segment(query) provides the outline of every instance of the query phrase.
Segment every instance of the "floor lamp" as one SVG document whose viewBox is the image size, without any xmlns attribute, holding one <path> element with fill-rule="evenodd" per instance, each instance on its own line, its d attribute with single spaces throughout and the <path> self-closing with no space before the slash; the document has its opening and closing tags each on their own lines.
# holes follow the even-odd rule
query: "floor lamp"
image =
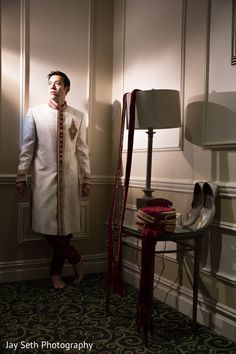
<svg viewBox="0 0 236 354">
<path fill-rule="evenodd" d="M 153 89 L 144 91 L 141 90 L 136 92 L 135 113 L 135 129 L 147 129 L 148 140 L 147 153 L 146 178 L 146 184 L 143 190 L 144 193 L 142 198 L 137 198 L 137 207 L 138 209 L 146 205 L 149 200 L 153 198 L 152 194 L 153 190 L 151 187 L 152 165 L 153 137 L 155 133 L 154 129 L 166 129 L 180 127 L 181 125 L 181 117 L 180 100 L 179 91 L 170 89 Z"/>
</svg>

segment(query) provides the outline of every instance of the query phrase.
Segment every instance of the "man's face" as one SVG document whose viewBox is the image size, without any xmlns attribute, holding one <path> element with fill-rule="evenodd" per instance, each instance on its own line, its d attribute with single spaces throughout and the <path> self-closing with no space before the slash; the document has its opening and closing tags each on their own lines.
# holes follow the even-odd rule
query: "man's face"
<svg viewBox="0 0 236 354">
<path fill-rule="evenodd" d="M 54 101 L 59 104 L 63 104 L 66 96 L 69 91 L 69 87 L 65 87 L 64 84 L 63 78 L 61 76 L 57 75 L 52 75 L 54 76 L 51 76 L 48 82 L 48 89 L 50 98 Z"/>
</svg>

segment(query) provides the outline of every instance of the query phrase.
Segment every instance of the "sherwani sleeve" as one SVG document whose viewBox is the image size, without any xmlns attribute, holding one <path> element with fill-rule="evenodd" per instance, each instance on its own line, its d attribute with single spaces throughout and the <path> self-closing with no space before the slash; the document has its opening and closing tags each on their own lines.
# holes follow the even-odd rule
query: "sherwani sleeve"
<svg viewBox="0 0 236 354">
<path fill-rule="evenodd" d="M 91 177 L 90 162 L 90 158 L 89 149 L 86 140 L 86 124 L 84 116 L 82 118 L 78 135 L 77 144 L 77 157 L 79 162 L 80 170 L 81 176 L 82 174 L 83 183 L 86 183 L 91 184 Z"/>
<path fill-rule="evenodd" d="M 19 158 L 18 170 L 17 175 L 16 182 L 27 181 L 27 174 L 32 162 L 34 154 L 36 141 L 36 133 L 35 124 L 32 113 L 29 110 L 24 120 L 23 129 L 23 138 L 20 151 Z"/>
</svg>

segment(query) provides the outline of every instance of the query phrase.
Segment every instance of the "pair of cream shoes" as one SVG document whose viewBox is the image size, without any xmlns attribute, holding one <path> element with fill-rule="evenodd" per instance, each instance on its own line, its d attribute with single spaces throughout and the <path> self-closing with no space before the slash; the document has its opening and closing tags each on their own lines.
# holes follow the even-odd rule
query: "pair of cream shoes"
<svg viewBox="0 0 236 354">
<path fill-rule="evenodd" d="M 191 208 L 188 213 L 185 222 L 183 223 L 183 227 L 188 227 L 196 224 L 196 229 L 201 230 L 207 228 L 213 220 L 215 213 L 215 199 L 217 194 L 218 188 L 217 184 L 211 181 L 206 182 L 199 182 L 195 183 Z"/>
</svg>

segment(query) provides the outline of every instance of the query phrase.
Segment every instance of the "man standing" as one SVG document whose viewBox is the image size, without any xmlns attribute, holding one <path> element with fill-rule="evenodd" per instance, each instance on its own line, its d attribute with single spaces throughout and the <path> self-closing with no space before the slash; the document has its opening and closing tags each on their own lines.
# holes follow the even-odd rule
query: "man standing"
<svg viewBox="0 0 236 354">
<path fill-rule="evenodd" d="M 73 266 L 75 277 L 75 283 L 79 283 L 83 276 L 80 265 L 81 257 L 70 243 L 72 233 L 80 231 L 80 196 L 88 196 L 91 187 L 89 150 L 86 141 L 86 125 L 83 113 L 67 105 L 65 98 L 70 89 L 70 81 L 66 74 L 60 71 L 53 71 L 48 74 L 49 103 L 30 108 L 24 120 L 23 139 L 20 154 L 16 184 L 18 191 L 22 194 L 27 193 L 27 174 L 32 167 L 32 230 L 44 235 L 53 249 L 53 255 L 50 272 L 51 277 L 54 288 L 63 288 L 65 285 L 61 278 L 61 274 L 65 259 Z"/>
</svg>

